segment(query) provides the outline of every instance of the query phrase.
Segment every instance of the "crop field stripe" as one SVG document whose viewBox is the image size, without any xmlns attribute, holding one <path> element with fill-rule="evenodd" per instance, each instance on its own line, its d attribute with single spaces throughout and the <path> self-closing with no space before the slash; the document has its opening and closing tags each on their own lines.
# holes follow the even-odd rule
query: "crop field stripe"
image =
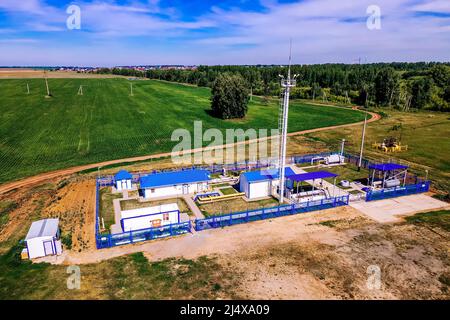
<svg viewBox="0 0 450 320">
<path fill-rule="evenodd" d="M 169 140 L 174 129 L 183 128 L 192 133 L 194 120 L 202 121 L 204 130 L 217 127 L 223 131 L 228 128 L 257 129 L 266 129 L 277 128 L 278 103 L 275 101 L 265 105 L 257 98 L 250 102 L 248 115 L 244 119 L 227 121 L 211 117 L 208 112 L 210 108 L 210 89 L 156 81 L 145 81 L 133 82 L 134 96 L 130 96 L 129 81 L 125 79 L 49 79 L 49 85 L 53 97 L 45 98 L 45 83 L 43 79 L 9 79 L 0 81 L 0 93 L 3 98 L 0 107 L 0 184 L 9 181 L 36 174 L 73 166 L 170 151 L 176 143 Z M 289 132 L 357 122 L 363 120 L 363 114 L 357 111 L 305 104 L 293 101 L 290 110 Z M 30 95 L 26 95 L 26 83 L 30 83 Z M 80 85 L 83 85 L 83 95 L 77 94 Z"/>
</svg>

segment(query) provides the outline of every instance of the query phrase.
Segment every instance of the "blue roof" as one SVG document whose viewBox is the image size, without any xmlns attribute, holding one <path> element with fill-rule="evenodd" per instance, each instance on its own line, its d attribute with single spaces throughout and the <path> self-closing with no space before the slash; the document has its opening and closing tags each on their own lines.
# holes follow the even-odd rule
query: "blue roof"
<svg viewBox="0 0 450 320">
<path fill-rule="evenodd" d="M 338 175 L 327 171 L 318 171 L 316 172 L 310 172 L 292 175 L 293 176 L 288 176 L 287 179 L 294 181 L 302 181 L 318 179 L 322 179 L 330 177 L 335 177 Z"/>
<path fill-rule="evenodd" d="M 132 175 L 127 171 L 125 170 L 120 170 L 114 177 L 116 181 L 123 180 L 125 180 L 132 179 Z"/>
<path fill-rule="evenodd" d="M 242 174 L 246 179 L 249 182 L 264 181 L 268 180 L 277 179 L 279 178 L 279 170 L 277 169 L 265 169 L 267 170 L 254 171 L 250 172 L 246 172 Z M 293 170 L 289 167 L 285 167 L 285 176 L 289 176 L 295 174 Z"/>
<path fill-rule="evenodd" d="M 374 169 L 380 171 L 388 171 L 395 170 L 406 169 L 409 167 L 407 166 L 394 163 L 382 163 L 380 164 L 371 164 L 369 167 L 369 169 Z"/>
<path fill-rule="evenodd" d="M 209 181 L 209 173 L 207 170 L 199 169 L 193 169 L 191 170 L 187 170 L 167 172 L 153 174 L 146 176 L 140 178 L 140 184 L 141 188 L 151 188 L 172 185 L 191 183 Z"/>
</svg>

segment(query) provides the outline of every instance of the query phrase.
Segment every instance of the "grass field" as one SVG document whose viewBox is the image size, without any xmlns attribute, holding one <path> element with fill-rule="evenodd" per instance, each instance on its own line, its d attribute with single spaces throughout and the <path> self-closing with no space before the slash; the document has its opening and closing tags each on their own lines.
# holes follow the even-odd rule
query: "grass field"
<svg viewBox="0 0 450 320">
<path fill-rule="evenodd" d="M 208 203 L 198 205 L 203 214 L 207 217 L 215 215 L 228 214 L 234 212 L 244 211 L 249 210 L 259 209 L 267 207 L 273 207 L 278 205 L 278 201 L 274 198 L 270 197 L 270 198 L 248 202 L 240 198 L 219 201 Z"/>
<path fill-rule="evenodd" d="M 119 199 L 123 197 L 122 193 L 116 194 L 111 193 L 111 187 L 110 187 L 100 189 L 100 195 L 101 199 L 100 204 L 100 218 L 103 219 L 106 231 L 110 229 L 111 225 L 115 224 L 115 215 L 113 203 L 113 199 Z"/>
<path fill-rule="evenodd" d="M 427 224 L 432 227 L 438 227 L 450 232 L 450 210 L 439 210 L 441 211 L 436 211 L 417 214 L 413 216 L 406 217 L 405 220 L 410 223 L 419 224 Z"/>
<path fill-rule="evenodd" d="M 149 262 L 141 253 L 137 253 L 96 264 L 81 265 L 81 286 L 79 290 L 67 290 L 67 275 L 65 266 L 57 266 L 44 263 L 32 263 L 28 261 L 19 261 L 20 247 L 16 246 L 6 253 L 0 256 L 0 300 L 17 299 L 55 299 L 59 300 L 68 299 L 213 299 L 232 296 L 233 287 L 237 285 L 234 274 L 227 273 L 213 258 L 201 257 L 195 260 L 181 259 L 168 259 L 158 262 Z"/>
<path fill-rule="evenodd" d="M 0 83 L 1 102 L 0 107 L 0 183 L 43 172 L 78 165 L 133 156 L 169 151 L 177 143 L 170 140 L 173 130 L 177 128 L 185 128 L 192 132 L 194 120 L 203 120 L 203 128 L 241 128 L 268 129 L 277 128 L 278 102 L 274 101 L 264 106 L 257 97 L 249 106 L 249 112 L 244 120 L 223 121 L 208 114 L 210 93 L 210 89 L 156 81 L 134 81 L 134 96 L 129 96 L 129 81 L 125 79 L 48 79 L 53 98 L 45 98 L 45 84 L 43 79 L 2 79 Z M 294 131 L 354 122 L 362 120 L 363 114 L 352 110 L 308 105 L 300 102 L 293 102 L 290 109 L 289 131 Z M 83 95 L 76 95 L 80 85 L 83 85 Z M 30 85 L 30 95 L 26 94 L 26 83 Z"/>
<path fill-rule="evenodd" d="M 136 199 L 125 200 L 121 201 L 121 210 L 130 210 L 142 208 L 146 208 L 156 206 L 167 204 L 171 204 L 176 203 L 181 213 L 192 214 L 191 210 L 183 198 L 179 198 L 173 197 L 175 198 L 163 199 L 164 200 L 147 201 L 141 202 Z"/>
</svg>

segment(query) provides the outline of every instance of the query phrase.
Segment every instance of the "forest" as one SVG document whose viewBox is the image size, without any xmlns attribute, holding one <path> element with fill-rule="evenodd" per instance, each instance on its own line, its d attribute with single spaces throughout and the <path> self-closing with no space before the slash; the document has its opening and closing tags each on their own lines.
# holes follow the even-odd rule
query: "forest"
<svg viewBox="0 0 450 320">
<path fill-rule="evenodd" d="M 291 97 L 295 99 L 308 99 L 347 104 L 355 104 L 367 107 L 387 107 L 407 111 L 422 109 L 450 112 L 450 63 L 425 62 L 409 63 L 398 63 L 348 64 L 296 65 L 291 66 L 292 74 L 297 74 L 297 86 L 291 90 Z M 267 97 L 280 95 L 280 75 L 286 75 L 288 66 L 264 65 L 254 66 L 200 66 L 194 69 L 185 70 L 171 69 L 154 69 L 145 71 L 123 68 L 100 68 L 97 73 L 109 73 L 127 76 L 146 77 L 152 79 L 191 84 L 203 87 L 212 87 L 218 75 L 222 73 L 239 74 L 244 78 L 251 95 L 256 95 Z"/>
</svg>

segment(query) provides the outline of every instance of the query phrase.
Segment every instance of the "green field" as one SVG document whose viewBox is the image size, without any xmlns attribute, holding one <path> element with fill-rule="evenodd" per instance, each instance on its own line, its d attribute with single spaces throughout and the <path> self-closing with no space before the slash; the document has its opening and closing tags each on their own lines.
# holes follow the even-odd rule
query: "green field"
<svg viewBox="0 0 450 320">
<path fill-rule="evenodd" d="M 241 128 L 268 129 L 277 128 L 278 104 L 275 100 L 268 105 L 262 104 L 260 99 L 256 98 L 249 104 L 249 111 L 245 119 L 225 121 L 209 116 L 210 89 L 156 81 L 133 81 L 134 95 L 129 96 L 129 81 L 125 79 L 48 79 L 53 98 L 45 98 L 45 83 L 43 79 L 10 80 L 0 80 L 0 183 L 43 172 L 72 166 L 153 153 L 170 151 L 175 144 L 170 139 L 173 130 L 177 128 L 185 128 L 193 132 L 193 121 L 198 120 L 203 121 L 203 128 Z M 296 131 L 339 124 L 349 123 L 362 120 L 363 114 L 352 110 L 309 105 L 298 102 L 292 102 L 290 110 L 289 131 Z M 78 87 L 83 84 L 83 95 L 77 95 Z M 26 94 L 26 83 L 30 85 L 30 95 Z"/>
</svg>

